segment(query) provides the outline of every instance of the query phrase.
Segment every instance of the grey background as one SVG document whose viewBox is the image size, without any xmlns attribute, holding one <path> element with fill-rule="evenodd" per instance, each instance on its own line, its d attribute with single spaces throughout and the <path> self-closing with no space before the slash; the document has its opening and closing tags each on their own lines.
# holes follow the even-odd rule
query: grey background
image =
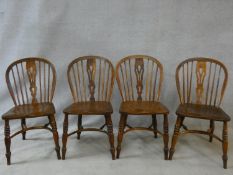
<svg viewBox="0 0 233 175">
<path fill-rule="evenodd" d="M 116 65 L 117 61 L 123 57 L 133 54 L 146 54 L 158 58 L 164 66 L 165 75 L 161 101 L 170 108 L 170 133 L 172 134 L 175 118 L 174 112 L 179 102 L 175 84 L 174 73 L 179 62 L 189 57 L 201 56 L 218 58 L 227 66 L 229 73 L 229 81 L 222 107 L 229 115 L 233 116 L 232 100 L 233 96 L 233 58 L 233 0 L 227 0 L 114 0 L 67 0 L 0 0 L 0 101 L 0 114 L 6 112 L 13 104 L 7 89 L 4 76 L 7 66 L 16 59 L 32 56 L 45 57 L 55 64 L 57 71 L 57 84 L 54 101 L 57 111 L 57 122 L 60 136 L 62 135 L 63 109 L 72 100 L 67 81 L 66 72 L 67 66 L 74 58 L 85 55 L 97 55 L 107 57 Z M 133 156 L 131 162 L 115 163 L 111 162 L 106 151 L 108 147 L 105 137 L 97 134 L 97 139 L 91 132 L 79 145 L 92 151 L 85 162 L 92 163 L 96 160 L 102 161 L 107 166 L 106 173 L 118 173 L 126 171 L 137 173 L 144 172 L 144 167 L 149 174 L 155 171 L 151 162 L 155 161 L 159 165 L 162 160 L 162 140 L 154 142 L 148 134 L 134 133 L 130 134 L 128 144 L 133 142 L 124 153 Z M 20 147 L 14 147 L 13 160 L 19 164 L 9 170 L 5 165 L 3 137 L 3 124 L 1 120 L 1 128 L 0 132 L 1 140 L 0 154 L 1 158 L 0 166 L 4 166 L 0 170 L 11 172 L 30 165 L 41 170 L 39 164 L 45 161 L 46 154 L 43 150 L 48 148 L 51 155 L 48 160 L 52 161 L 51 166 L 55 165 L 61 168 L 64 163 L 57 163 L 51 144 L 51 136 L 43 135 L 44 131 L 32 131 L 32 136 L 43 138 L 36 147 L 34 139 L 29 145 L 22 141 L 20 136 L 12 145 L 16 144 Z M 180 151 L 181 162 L 162 163 L 158 171 L 163 174 L 169 173 L 170 170 L 179 173 L 179 167 L 191 160 L 187 167 L 197 166 L 200 170 L 199 164 L 191 161 L 206 163 L 217 170 L 200 169 L 202 173 L 221 174 L 221 145 L 217 144 L 212 151 L 213 157 L 205 161 L 206 155 L 202 157 L 182 156 L 185 152 Z M 118 111 L 121 99 L 115 83 L 112 102 L 114 108 L 113 121 L 116 136 L 119 118 Z M 104 120 L 100 117 L 84 119 L 84 125 L 97 126 Z M 148 125 L 151 119 L 147 118 L 139 119 L 131 118 L 130 122 L 136 125 Z M 199 126 L 205 130 L 208 126 L 207 122 L 190 120 L 186 122 L 195 127 Z M 201 135 L 197 140 L 204 153 L 210 151 L 206 142 Z M 191 143 L 195 144 L 195 138 L 189 141 L 183 140 L 183 144 L 188 144 L 186 152 L 189 156 Z M 99 157 L 95 145 L 102 145 L 103 160 Z M 158 150 L 160 157 L 153 157 L 147 149 Z M 20 149 L 25 143 L 30 149 L 19 155 Z M 28 122 L 29 124 L 42 123 L 47 119 L 38 119 Z M 89 173 L 93 170 L 97 173 L 100 169 L 86 165 Z M 12 131 L 19 128 L 19 122 L 12 122 Z M 76 141 L 73 137 L 73 145 L 68 146 L 76 153 Z M 229 155 L 229 170 L 223 172 L 232 172 L 232 159 Z M 141 148 L 146 151 L 139 156 L 134 155 Z M 230 123 L 230 144 L 232 141 L 232 123 Z M 73 119 L 71 128 L 76 128 L 76 118 Z M 194 147 L 194 156 L 201 154 Z M 78 153 L 71 161 L 78 161 Z M 119 171 L 112 172 L 111 167 L 116 167 Z M 45 153 L 38 157 L 39 149 Z M 142 167 L 134 171 L 136 165 Z M 45 145 L 42 150 L 39 144 Z M 83 157 L 90 151 L 86 150 Z M 133 145 L 137 145 L 133 152 Z M 92 153 L 96 154 L 96 157 L 92 157 Z M 123 163 L 130 165 L 123 167 Z M 46 136 L 48 140 L 42 140 Z M 35 144 L 35 148 L 29 147 Z M 147 139 L 145 144 L 143 138 Z M 96 163 L 97 167 L 102 165 Z M 48 162 L 45 166 L 50 166 Z M 61 169 L 57 173 L 62 173 Z M 95 146 L 86 146 L 90 144 Z M 142 160 L 144 164 L 139 163 Z M 167 168 L 168 164 L 171 169 Z M 230 146 L 231 155 L 232 151 Z"/>
</svg>

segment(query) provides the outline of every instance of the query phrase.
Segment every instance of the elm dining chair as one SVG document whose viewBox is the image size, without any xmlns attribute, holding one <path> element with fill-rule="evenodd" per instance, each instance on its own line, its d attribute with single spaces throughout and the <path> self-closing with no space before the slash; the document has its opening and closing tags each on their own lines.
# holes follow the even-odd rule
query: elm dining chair
<svg viewBox="0 0 233 175">
<path fill-rule="evenodd" d="M 163 76 L 163 67 L 161 63 L 156 59 L 152 57 L 144 55 L 131 55 L 120 60 L 116 68 L 116 77 L 121 96 L 123 101 L 120 106 L 120 118 L 118 135 L 117 154 L 117 158 L 119 158 L 121 150 L 121 145 L 124 134 L 130 131 L 141 130 L 151 131 L 154 133 L 154 137 L 157 138 L 157 134 L 161 134 L 163 136 L 164 146 L 164 159 L 167 160 L 168 158 L 168 143 L 169 139 L 168 130 L 168 115 L 169 111 L 160 101 L 160 96 L 162 88 Z M 152 119 L 152 124 L 148 127 L 133 127 L 127 124 L 127 119 L 129 115 L 137 115 L 146 117 L 146 116 L 150 115 Z M 163 133 L 157 129 L 157 115 L 163 115 L 164 119 L 163 126 Z"/>
<path fill-rule="evenodd" d="M 177 116 L 175 127 L 170 150 L 169 158 L 171 161 L 175 150 L 175 146 L 179 135 L 190 133 L 195 133 L 207 135 L 209 136 L 209 143 L 214 138 L 222 142 L 223 157 L 222 155 L 223 163 L 223 167 L 227 169 L 227 160 L 228 138 L 228 132 L 227 125 L 230 120 L 230 118 L 220 107 L 223 98 L 227 83 L 228 79 L 228 73 L 226 68 L 223 63 L 217 60 L 209 58 L 191 58 L 184 61 L 179 64 L 176 70 L 176 83 L 180 101 L 180 104 L 176 112 Z M 191 130 L 187 128 L 184 124 L 184 118 L 188 118 L 206 120 L 210 122 L 209 128 L 207 131 L 195 130 Z M 215 121 L 223 122 L 222 139 L 214 134 L 215 125 Z M 180 131 L 181 126 L 185 130 L 181 133 Z"/>
<path fill-rule="evenodd" d="M 108 135 L 110 145 L 110 149 L 112 156 L 113 161 L 115 158 L 114 137 L 111 116 L 113 112 L 112 106 L 110 102 L 114 83 L 114 68 L 111 62 L 107 59 L 102 57 L 96 56 L 84 56 L 76 59 L 71 62 L 68 67 L 67 75 L 69 84 L 73 98 L 73 102 L 71 105 L 64 109 L 65 118 L 64 119 L 63 134 L 62 143 L 63 141 L 62 154 L 62 159 L 65 160 L 66 150 L 67 138 L 73 134 L 77 133 L 77 139 L 80 139 L 81 132 L 88 131 L 99 131 L 104 133 Z M 82 124 L 82 119 L 84 115 L 105 115 L 105 124 L 98 128 L 84 128 Z M 68 134 L 68 117 L 71 115 L 78 115 L 78 129 Z M 107 126 L 107 131 L 103 129 Z"/>
<path fill-rule="evenodd" d="M 15 136 L 22 133 L 22 139 L 25 140 L 26 138 L 26 131 L 36 129 L 45 129 L 52 132 L 55 145 L 55 149 L 57 154 L 57 158 L 60 159 L 60 155 L 59 138 L 56 126 L 55 115 L 55 108 L 52 102 L 53 97 L 56 83 L 56 72 L 54 67 L 52 63 L 47 60 L 43 58 L 25 58 L 16 61 L 11 64 L 7 69 L 6 74 L 6 82 L 11 96 L 13 100 L 15 106 L 9 110 L 9 111 L 2 115 L 2 118 L 5 122 L 5 138 L 6 152 L 7 164 L 10 165 L 11 163 L 11 153 L 10 149 L 11 143 L 11 139 Z M 30 119 L 40 117 L 44 117 L 48 117 L 48 123 L 42 126 L 36 126 L 28 127 L 26 124 L 26 119 Z M 21 125 L 22 129 L 14 134 L 10 135 L 10 123 L 8 123 L 12 120 L 21 120 Z"/>
</svg>

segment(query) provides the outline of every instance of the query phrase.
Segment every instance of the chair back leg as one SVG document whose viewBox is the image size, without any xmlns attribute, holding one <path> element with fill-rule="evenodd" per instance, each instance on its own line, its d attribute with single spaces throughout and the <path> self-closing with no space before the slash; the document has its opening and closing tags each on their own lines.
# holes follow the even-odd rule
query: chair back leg
<svg viewBox="0 0 233 175">
<path fill-rule="evenodd" d="M 78 115 L 78 126 L 77 139 L 80 140 L 81 130 L 82 128 L 83 130 L 82 123 L 82 115 Z"/>
<path fill-rule="evenodd" d="M 158 137 L 157 134 L 157 121 L 156 114 L 153 114 L 152 117 L 152 126 L 154 130 L 154 137 L 157 138 Z"/>
<path fill-rule="evenodd" d="M 66 147 L 68 135 L 68 114 L 65 114 L 63 125 L 63 129 L 62 144 L 63 142 L 62 149 L 62 159 L 65 160 L 66 151 Z"/>
<path fill-rule="evenodd" d="M 169 152 L 168 145 L 169 140 L 168 127 L 168 117 L 166 113 L 164 116 L 163 128 L 164 132 L 163 134 L 164 148 L 164 159 L 167 160 L 168 160 L 168 150 Z"/>
<path fill-rule="evenodd" d="M 228 148 L 228 128 L 227 123 L 228 122 L 224 121 L 223 126 L 223 131 L 222 135 L 223 139 L 222 145 L 223 153 L 222 160 L 223 158 L 223 168 L 226 169 L 227 169 L 227 162 L 228 158 L 227 154 Z"/>
<path fill-rule="evenodd" d="M 213 138 L 214 128 L 215 128 L 215 124 L 213 120 L 210 121 L 210 126 L 209 130 L 210 134 L 209 138 L 209 142 L 212 142 Z"/>
</svg>

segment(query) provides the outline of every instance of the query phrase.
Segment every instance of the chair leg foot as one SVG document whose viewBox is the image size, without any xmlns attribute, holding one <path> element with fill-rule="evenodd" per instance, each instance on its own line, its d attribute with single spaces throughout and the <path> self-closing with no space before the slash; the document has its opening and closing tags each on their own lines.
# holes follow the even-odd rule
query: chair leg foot
<svg viewBox="0 0 233 175">
<path fill-rule="evenodd" d="M 26 140 L 26 133 L 22 133 L 22 139 L 25 140 Z"/>
<path fill-rule="evenodd" d="M 66 150 L 65 148 L 62 148 L 62 160 L 65 160 Z"/>
<path fill-rule="evenodd" d="M 77 140 L 80 140 L 80 137 L 81 133 L 77 133 Z"/>
<path fill-rule="evenodd" d="M 172 160 L 174 152 L 174 149 L 170 149 L 169 154 L 169 160 Z"/>
<path fill-rule="evenodd" d="M 57 154 L 57 159 L 60 160 L 61 158 L 60 151 L 60 147 L 56 147 L 55 149 Z"/>
<path fill-rule="evenodd" d="M 55 116 L 53 115 L 51 116 L 49 116 L 50 126 L 51 124 L 52 129 L 54 142 L 55 144 L 55 148 L 57 155 L 58 160 L 62 159 L 61 158 L 60 151 L 59 140 L 59 136 L 57 130 L 56 122 L 55 120 Z"/>
<path fill-rule="evenodd" d="M 117 146 L 116 151 L 117 151 L 116 158 L 119 159 L 121 150 L 121 147 L 119 146 Z"/>
<path fill-rule="evenodd" d="M 227 160 L 228 160 L 227 156 L 222 156 L 223 162 L 223 168 L 226 169 L 227 169 Z"/>
<path fill-rule="evenodd" d="M 11 153 L 6 153 L 7 163 L 7 165 L 11 165 Z"/>
<path fill-rule="evenodd" d="M 169 150 L 168 148 L 164 148 L 164 160 L 168 160 L 168 156 Z"/>
<path fill-rule="evenodd" d="M 115 148 L 111 148 L 110 151 L 112 155 L 112 160 L 115 160 Z"/>
</svg>

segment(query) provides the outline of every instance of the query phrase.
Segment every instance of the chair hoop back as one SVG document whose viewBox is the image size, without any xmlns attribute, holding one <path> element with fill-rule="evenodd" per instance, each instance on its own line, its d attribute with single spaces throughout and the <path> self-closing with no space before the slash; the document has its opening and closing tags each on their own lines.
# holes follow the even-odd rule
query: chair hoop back
<svg viewBox="0 0 233 175">
<path fill-rule="evenodd" d="M 226 68 L 223 63 L 215 59 L 209 58 L 203 58 L 197 57 L 199 58 L 190 58 L 184 61 L 179 64 L 176 70 L 176 80 L 177 88 L 181 104 L 186 103 L 203 104 L 207 105 L 220 106 L 223 98 L 227 83 L 228 77 L 228 73 Z"/>
</svg>

